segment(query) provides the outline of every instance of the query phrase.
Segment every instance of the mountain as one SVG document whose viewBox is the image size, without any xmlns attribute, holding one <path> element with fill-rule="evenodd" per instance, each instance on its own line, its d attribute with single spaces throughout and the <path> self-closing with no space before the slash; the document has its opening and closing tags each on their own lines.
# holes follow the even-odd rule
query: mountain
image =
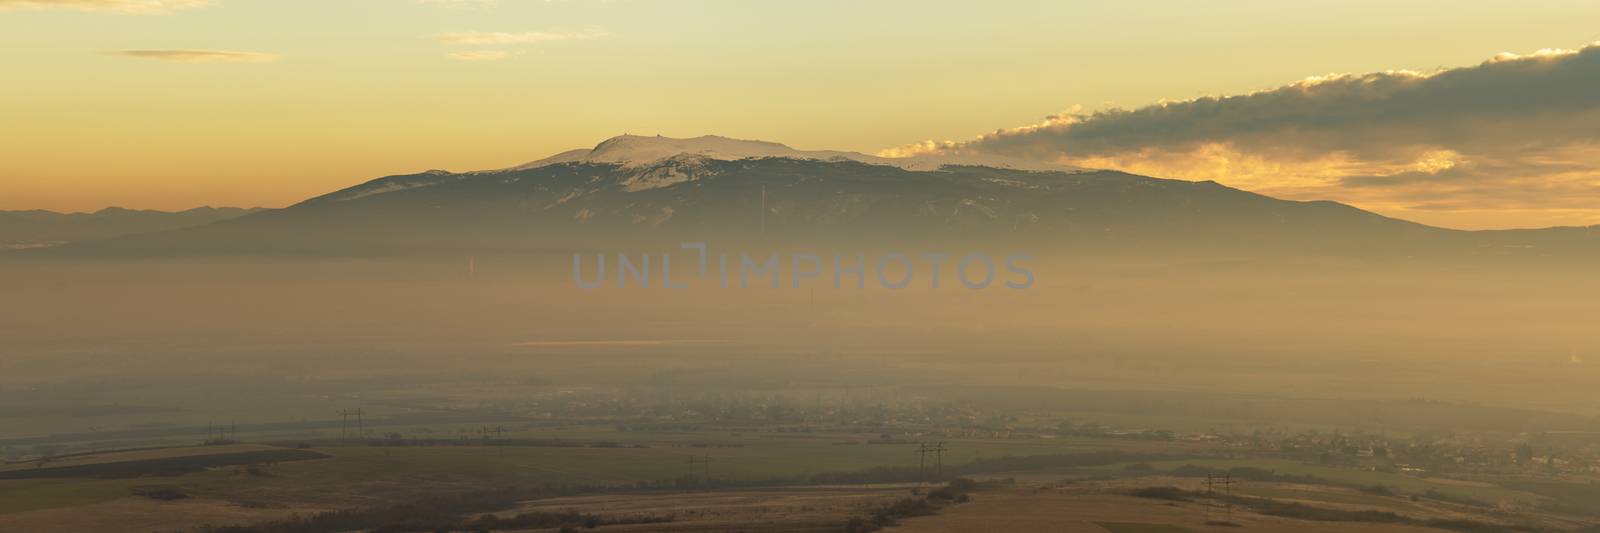
<svg viewBox="0 0 1600 533">
<path fill-rule="evenodd" d="M 133 210 L 116 207 L 110 207 L 91 213 L 60 213 L 46 210 L 0 211 L 0 248 L 33 248 L 54 246 L 69 242 L 107 238 L 138 233 L 155 232 L 195 226 L 238 217 L 262 210 L 257 208 L 212 207 L 208 206 L 175 212 L 148 210 Z"/>
<path fill-rule="evenodd" d="M 1004 247 L 1038 253 L 1114 250 L 1151 252 L 1190 251 L 1241 254 L 1296 252 L 1404 255 L 1442 251 L 1487 254 L 1590 250 L 1595 240 L 1583 229 L 1512 232 L 1457 232 L 1389 218 L 1338 203 L 1285 201 L 1214 183 L 1170 180 L 1106 171 L 1004 167 L 951 160 L 929 169 L 935 160 L 899 161 L 847 152 L 798 151 L 776 143 L 709 137 L 687 139 L 621 136 L 595 146 L 505 169 L 456 173 L 439 170 L 385 177 L 306 200 L 293 206 L 186 229 L 61 246 L 59 253 L 77 255 L 264 254 L 357 255 L 517 253 L 674 248 L 679 241 L 791 246 L 956 249 Z"/>
</svg>

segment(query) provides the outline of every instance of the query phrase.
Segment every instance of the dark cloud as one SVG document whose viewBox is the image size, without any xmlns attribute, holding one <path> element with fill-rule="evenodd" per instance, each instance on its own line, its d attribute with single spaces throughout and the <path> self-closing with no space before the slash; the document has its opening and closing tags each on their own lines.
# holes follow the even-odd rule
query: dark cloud
<svg viewBox="0 0 1600 533">
<path fill-rule="evenodd" d="M 1210 97 L 1127 110 L 1102 111 L 1052 126 L 996 133 L 964 146 L 975 150 L 1034 156 L 1096 156 L 1148 149 L 1186 150 L 1205 143 L 1228 143 L 1243 151 L 1273 155 L 1318 154 L 1341 150 L 1363 158 L 1407 157 L 1421 148 L 1466 151 L 1494 151 L 1568 140 L 1574 137 L 1600 138 L 1600 121 L 1594 120 L 1600 104 L 1600 45 L 1570 53 L 1498 58 L 1475 66 L 1428 74 L 1389 72 L 1311 80 L 1270 90 L 1236 96 Z"/>
<path fill-rule="evenodd" d="M 1397 71 L 1316 78 L 1254 93 L 1170 102 L 1138 108 L 1053 116 L 1040 125 L 997 131 L 967 142 L 927 143 L 890 151 L 894 155 L 927 152 L 989 153 L 1127 170 L 1179 178 L 1208 179 L 1297 198 L 1331 198 L 1391 212 L 1426 206 L 1430 211 L 1453 205 L 1473 209 L 1494 205 L 1571 205 L 1574 198 L 1587 203 L 1585 219 L 1600 223 L 1600 153 L 1600 45 L 1573 51 L 1546 51 L 1524 56 L 1505 54 L 1477 65 L 1428 73 Z"/>
</svg>

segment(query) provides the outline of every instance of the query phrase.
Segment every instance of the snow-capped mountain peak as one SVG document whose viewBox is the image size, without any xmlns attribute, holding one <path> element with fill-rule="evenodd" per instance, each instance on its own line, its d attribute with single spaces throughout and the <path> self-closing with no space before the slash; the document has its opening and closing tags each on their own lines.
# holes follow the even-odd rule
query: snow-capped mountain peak
<svg viewBox="0 0 1600 533">
<path fill-rule="evenodd" d="M 566 151 L 553 156 L 514 167 L 510 170 L 524 170 L 562 163 L 579 162 L 640 166 L 649 165 L 679 155 L 685 154 L 720 160 L 733 160 L 757 157 L 786 157 L 800 159 L 819 159 L 823 160 L 840 158 L 882 164 L 881 158 L 853 152 L 797 150 L 783 144 L 764 141 L 736 139 L 712 135 L 690 138 L 675 138 L 660 136 L 625 135 L 604 140 L 593 148 Z"/>
<path fill-rule="evenodd" d="M 894 166 L 910 170 L 934 170 L 945 165 L 965 165 L 1040 171 L 1074 171 L 1082 169 L 1045 162 L 1016 159 L 1003 156 L 930 155 L 905 158 L 889 158 L 848 151 L 820 150 L 799 150 L 780 143 L 755 140 L 747 140 L 711 135 L 689 138 L 629 135 L 625 134 L 605 140 L 590 149 L 575 149 L 504 170 L 525 170 L 557 164 L 580 162 L 585 163 L 618 164 L 631 167 L 648 166 L 679 155 L 691 155 L 707 159 L 726 160 L 766 157 L 777 157 L 831 161 L 846 160 L 878 165 Z"/>
<path fill-rule="evenodd" d="M 416 174 L 389 176 L 306 200 L 304 204 L 332 203 L 474 179 L 570 163 L 620 165 L 624 171 L 617 180 L 624 192 L 634 192 L 660 188 L 697 180 L 715 172 L 703 163 L 714 160 L 729 161 L 756 158 L 782 158 L 831 162 L 846 161 L 918 171 L 932 171 L 950 165 L 1034 171 L 1077 172 L 1080 168 L 992 155 L 930 155 L 902 158 L 888 158 L 847 151 L 821 150 L 799 150 L 777 142 L 747 140 L 711 135 L 689 138 L 629 135 L 625 134 L 602 141 L 592 148 L 565 151 L 546 158 L 509 168 L 458 173 L 434 170 Z"/>
</svg>

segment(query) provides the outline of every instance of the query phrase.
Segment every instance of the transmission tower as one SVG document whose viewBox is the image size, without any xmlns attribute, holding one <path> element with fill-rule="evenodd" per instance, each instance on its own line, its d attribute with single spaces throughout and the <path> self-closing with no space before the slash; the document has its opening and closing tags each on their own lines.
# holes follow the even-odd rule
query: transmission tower
<svg viewBox="0 0 1600 533">
<path fill-rule="evenodd" d="M 1222 492 L 1222 508 L 1225 522 L 1231 522 L 1232 495 L 1231 490 L 1236 481 L 1231 479 L 1231 474 L 1208 474 L 1204 483 L 1206 488 L 1206 495 L 1211 501 L 1206 504 L 1206 522 L 1211 523 L 1213 519 L 1212 515 L 1213 507 L 1217 507 L 1215 500 L 1217 492 Z"/>
<path fill-rule="evenodd" d="M 710 473 L 709 466 L 711 459 L 710 455 L 704 456 L 693 456 L 691 455 L 688 460 L 689 478 L 691 481 L 695 479 L 696 473 L 696 465 L 700 465 L 700 473 L 704 481 L 709 484 L 711 478 Z"/>
<path fill-rule="evenodd" d="M 919 483 L 927 481 L 926 474 L 928 454 L 933 454 L 935 459 L 936 478 L 942 478 L 942 456 L 946 449 L 941 441 L 934 444 L 920 443 L 917 450 L 919 455 Z"/>
<path fill-rule="evenodd" d="M 357 435 L 358 439 L 364 438 L 364 426 L 362 416 L 364 412 L 360 409 L 344 409 L 337 412 L 341 417 L 341 443 L 347 441 L 348 437 L 348 432 L 349 418 L 352 416 L 356 417 L 357 427 Z"/>
</svg>

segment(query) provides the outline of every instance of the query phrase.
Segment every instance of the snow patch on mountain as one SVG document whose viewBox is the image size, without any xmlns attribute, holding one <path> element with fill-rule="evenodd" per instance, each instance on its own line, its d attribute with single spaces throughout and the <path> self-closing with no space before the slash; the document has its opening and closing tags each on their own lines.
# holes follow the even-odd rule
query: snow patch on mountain
<svg viewBox="0 0 1600 533">
<path fill-rule="evenodd" d="M 640 168 L 619 183 L 625 192 L 632 192 L 665 187 L 711 175 L 705 163 L 707 157 L 703 155 L 689 155 L 679 154 L 654 165 Z"/>
</svg>

